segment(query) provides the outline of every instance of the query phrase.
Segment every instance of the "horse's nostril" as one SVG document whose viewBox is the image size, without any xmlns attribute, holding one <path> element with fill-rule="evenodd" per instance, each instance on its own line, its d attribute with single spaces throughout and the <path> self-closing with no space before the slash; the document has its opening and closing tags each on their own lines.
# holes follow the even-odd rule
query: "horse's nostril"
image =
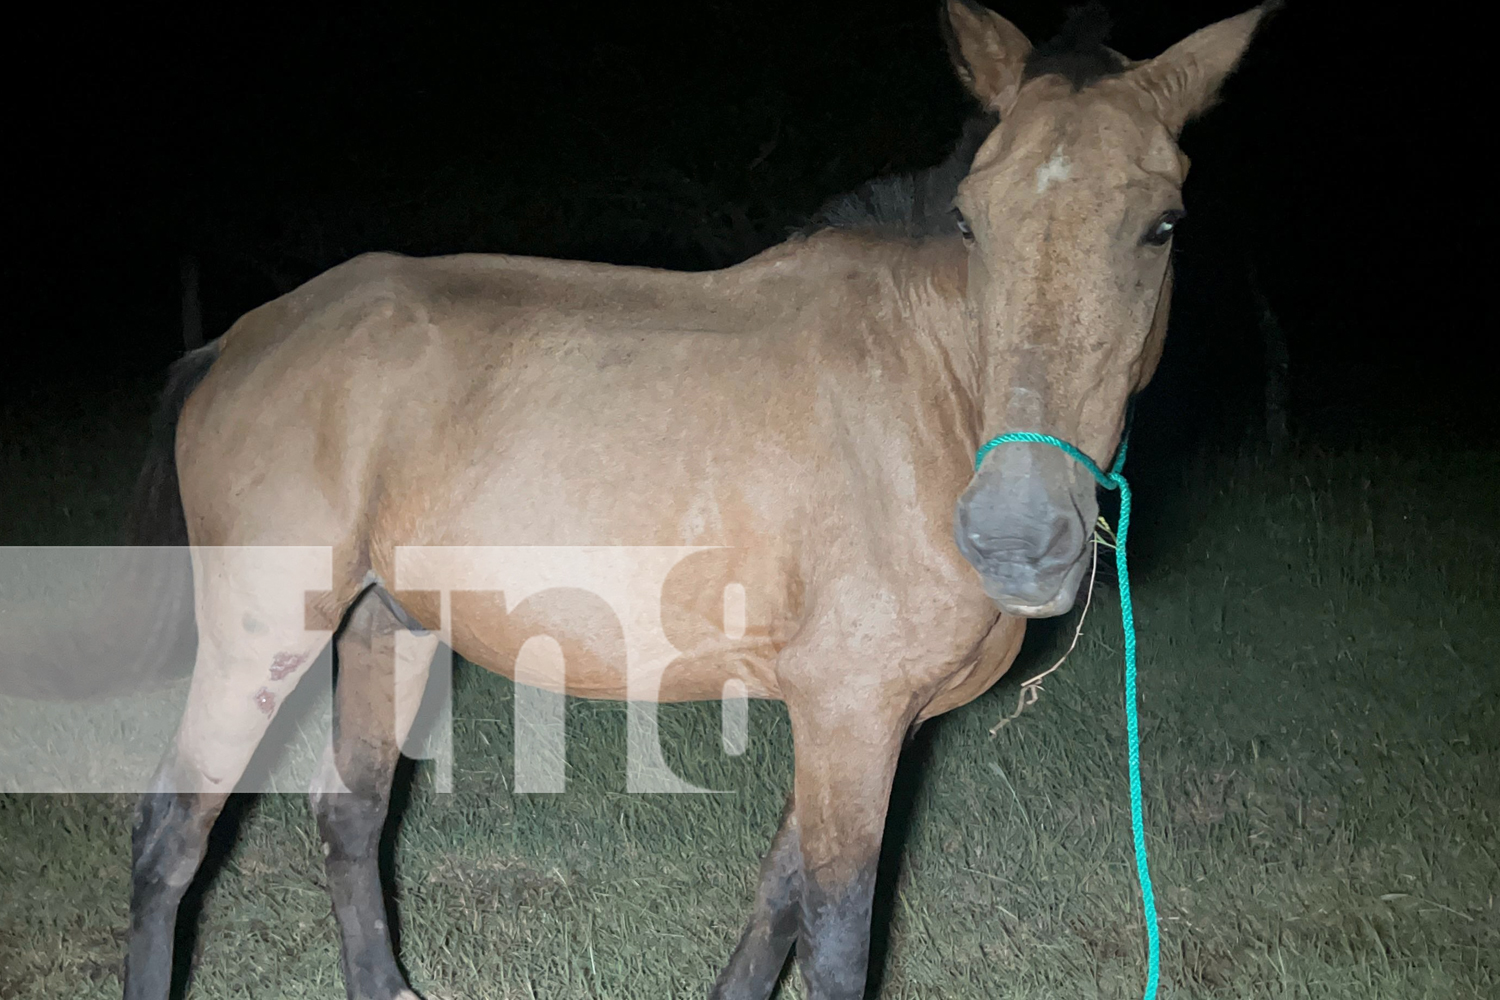
<svg viewBox="0 0 1500 1000">
<path fill-rule="evenodd" d="M 1035 571 L 1044 572 L 1058 565 L 1071 564 L 1076 556 L 1076 542 L 1078 533 L 1075 525 L 1066 518 L 1059 518 L 1041 525 L 1042 530 L 1001 535 L 989 535 L 981 531 L 969 531 L 960 536 L 960 545 L 966 556 L 980 568 L 995 569 L 1002 565 L 1017 567 L 1029 566 Z"/>
<path fill-rule="evenodd" d="M 985 537 L 981 535 L 970 535 L 975 553 L 987 563 L 1029 563 L 1037 561 L 1037 554 L 1033 544 L 1024 538 L 1010 537 Z"/>
</svg>

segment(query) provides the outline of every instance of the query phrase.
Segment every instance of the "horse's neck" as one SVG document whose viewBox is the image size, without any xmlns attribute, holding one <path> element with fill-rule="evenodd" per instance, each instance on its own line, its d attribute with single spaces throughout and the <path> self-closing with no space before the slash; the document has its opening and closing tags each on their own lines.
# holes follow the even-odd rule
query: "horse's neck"
<svg viewBox="0 0 1500 1000">
<path fill-rule="evenodd" d="M 911 261 L 896 276 L 892 290 L 897 299 L 893 312 L 901 329 L 896 332 L 911 361 L 912 376 L 923 381 L 919 395 L 923 405 L 947 412 L 931 416 L 950 419 L 957 431 L 976 437 L 981 431 L 979 409 L 987 393 L 985 351 L 965 297 L 967 282 L 967 259 L 960 244 L 936 241 L 913 252 Z"/>
</svg>

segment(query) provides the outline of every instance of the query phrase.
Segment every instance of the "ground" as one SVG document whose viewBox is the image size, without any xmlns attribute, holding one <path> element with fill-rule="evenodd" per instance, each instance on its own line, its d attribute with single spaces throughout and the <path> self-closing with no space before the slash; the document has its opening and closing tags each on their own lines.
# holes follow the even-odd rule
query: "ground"
<svg viewBox="0 0 1500 1000">
<path fill-rule="evenodd" d="M 1499 459 L 1489 454 L 1304 450 L 1272 461 L 1251 447 L 1152 462 L 1145 426 L 1136 580 L 1146 818 L 1162 924 L 1164 998 L 1471 998 L 1500 996 L 1500 786 L 1496 780 L 1500 743 L 1500 535 L 1493 520 Z M 624 794 L 624 711 L 613 704 L 569 703 L 569 786 L 563 795 L 511 794 L 512 690 L 510 683 L 461 664 L 455 682 L 455 791 L 436 793 L 425 765 L 410 768 L 400 829 L 390 838 L 404 959 L 414 985 L 431 999 L 700 998 L 733 944 L 790 777 L 789 731 L 780 705 L 754 705 L 747 752 L 731 758 L 720 749 L 718 704 L 664 709 L 669 759 L 683 776 L 726 793 L 707 797 Z M 1107 583 L 1098 590 L 1080 645 L 1030 708 L 992 737 L 989 729 L 1016 706 L 1022 677 L 1048 666 L 1066 644 L 1073 619 L 1035 629 L 1016 671 L 988 695 L 923 731 L 900 778 L 877 936 L 882 998 L 1130 998 L 1144 983 L 1144 936 L 1130 853 L 1118 608 Z M 124 796 L 0 795 L 0 999 L 118 997 L 133 802 Z M 336 942 L 312 820 L 301 796 L 280 793 L 237 803 L 196 914 L 194 998 L 341 997 Z M 0 512 L 8 544 L 108 542 L 141 450 L 146 402 L 130 387 L 112 395 L 18 403 L 0 413 Z M 780 995 L 802 996 L 794 974 Z"/>
</svg>

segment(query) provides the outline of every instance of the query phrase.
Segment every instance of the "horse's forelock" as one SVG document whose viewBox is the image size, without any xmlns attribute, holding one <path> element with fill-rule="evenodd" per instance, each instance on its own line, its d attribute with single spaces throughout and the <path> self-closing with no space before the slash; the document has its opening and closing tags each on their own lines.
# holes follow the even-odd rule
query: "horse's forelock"
<svg viewBox="0 0 1500 1000">
<path fill-rule="evenodd" d="M 1112 20 L 1102 4 L 1095 2 L 1069 9 L 1063 28 L 1050 40 L 1034 48 L 1027 57 L 1023 78 L 1027 80 L 1047 75 L 1058 75 L 1069 81 L 1076 90 L 1081 90 L 1097 80 L 1119 74 L 1127 68 L 1126 62 L 1120 54 L 1108 48 L 1105 43 L 1112 28 Z"/>
</svg>

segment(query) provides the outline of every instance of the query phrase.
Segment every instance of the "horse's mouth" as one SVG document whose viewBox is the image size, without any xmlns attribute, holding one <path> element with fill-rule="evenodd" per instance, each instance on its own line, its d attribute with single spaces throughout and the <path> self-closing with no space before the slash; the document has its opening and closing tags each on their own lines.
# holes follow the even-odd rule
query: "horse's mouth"
<svg viewBox="0 0 1500 1000">
<path fill-rule="evenodd" d="M 1042 586 L 1040 580 L 1035 580 L 1035 567 L 1027 567 L 1023 575 L 1035 582 L 1023 593 L 1018 593 L 1004 572 L 996 572 L 996 567 L 986 567 L 990 571 L 981 573 L 981 580 L 986 594 L 1006 614 L 1029 618 L 1046 618 L 1066 614 L 1075 605 L 1084 572 L 1087 567 L 1090 546 L 1085 545 L 1074 560 L 1053 578 L 1056 582 L 1050 587 Z"/>
<path fill-rule="evenodd" d="M 1071 596 L 1060 595 L 1052 601 L 1043 605 L 1029 605 L 1015 603 L 1001 595 L 993 594 L 987 588 L 987 592 L 1005 614 L 1028 618 L 1045 618 L 1058 616 L 1070 610 L 1074 602 Z"/>
</svg>

